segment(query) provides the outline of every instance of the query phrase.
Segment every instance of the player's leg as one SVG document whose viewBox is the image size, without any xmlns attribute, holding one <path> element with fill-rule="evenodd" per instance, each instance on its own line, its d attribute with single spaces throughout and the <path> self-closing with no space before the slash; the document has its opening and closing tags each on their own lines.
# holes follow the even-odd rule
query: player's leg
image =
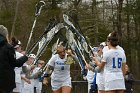
<svg viewBox="0 0 140 93">
<path fill-rule="evenodd" d="M 53 93 L 62 93 L 62 87 L 57 90 L 54 90 Z"/>
<path fill-rule="evenodd" d="M 116 93 L 124 93 L 124 90 L 117 90 Z"/>
<path fill-rule="evenodd" d="M 105 93 L 116 93 L 116 91 L 114 90 L 108 90 L 110 91 L 105 91 Z"/>
<path fill-rule="evenodd" d="M 105 93 L 105 91 L 103 90 L 99 90 L 98 93 Z"/>
<path fill-rule="evenodd" d="M 69 86 L 63 86 L 62 89 L 62 93 L 71 93 L 71 87 Z"/>
</svg>

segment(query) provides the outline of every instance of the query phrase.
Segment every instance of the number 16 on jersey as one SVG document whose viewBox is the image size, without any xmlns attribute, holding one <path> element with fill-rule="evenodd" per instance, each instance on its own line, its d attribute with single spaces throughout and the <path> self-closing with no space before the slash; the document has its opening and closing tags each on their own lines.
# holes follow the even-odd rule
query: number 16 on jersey
<svg viewBox="0 0 140 93">
<path fill-rule="evenodd" d="M 113 66 L 111 67 L 116 68 L 121 68 L 122 64 L 122 58 L 115 58 L 114 56 L 113 61 Z"/>
</svg>

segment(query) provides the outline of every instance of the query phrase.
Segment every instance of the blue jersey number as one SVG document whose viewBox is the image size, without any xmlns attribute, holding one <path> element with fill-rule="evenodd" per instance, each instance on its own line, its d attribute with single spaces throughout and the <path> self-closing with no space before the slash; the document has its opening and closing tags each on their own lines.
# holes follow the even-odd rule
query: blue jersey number
<svg viewBox="0 0 140 93">
<path fill-rule="evenodd" d="M 64 70 L 64 66 L 61 66 L 61 70 Z"/>
<path fill-rule="evenodd" d="M 121 68 L 122 64 L 122 58 L 116 58 L 118 59 L 114 58 L 113 59 L 113 66 L 111 67 L 116 68 Z"/>
</svg>

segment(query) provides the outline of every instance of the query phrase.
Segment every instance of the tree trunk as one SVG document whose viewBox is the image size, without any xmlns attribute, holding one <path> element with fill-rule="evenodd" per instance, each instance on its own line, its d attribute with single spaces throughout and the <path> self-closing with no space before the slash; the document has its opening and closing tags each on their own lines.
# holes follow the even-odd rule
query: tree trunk
<svg viewBox="0 0 140 93">
<path fill-rule="evenodd" d="M 126 22 L 127 22 L 127 42 L 128 42 L 127 46 L 129 46 L 127 48 L 128 51 L 127 51 L 127 59 L 129 62 L 128 62 L 129 66 L 132 66 L 131 61 L 133 60 L 131 59 L 131 51 L 132 49 L 131 49 L 131 42 L 130 42 L 131 41 L 131 37 L 130 34 L 132 34 L 130 33 L 130 12 L 129 11 L 130 11 L 129 1 L 128 0 L 125 1 L 127 2 L 127 9 L 126 12 L 127 12 L 127 15 L 126 16 L 127 18 L 126 18 L 127 19 Z M 130 68 L 131 68 L 131 67 Z"/>
<path fill-rule="evenodd" d="M 96 3 L 98 2 L 95 0 L 93 0 L 92 4 L 92 8 L 93 22 L 93 27 L 94 35 L 95 39 L 94 37 L 95 41 L 95 44 L 97 47 L 98 43 L 98 21 L 97 23 L 98 18 L 97 15 L 98 17 L 97 8 L 96 4 L 97 5 Z"/>
<path fill-rule="evenodd" d="M 20 0 L 17 0 L 17 2 L 15 10 L 15 14 L 12 26 L 11 34 L 10 37 L 14 36 L 15 26 L 18 15 L 18 11 Z"/>
<path fill-rule="evenodd" d="M 122 14 L 122 8 L 123 0 L 118 0 L 117 13 L 117 30 L 119 37 L 118 36 L 120 45 L 122 45 L 122 16 L 121 18 Z"/>
<path fill-rule="evenodd" d="M 114 6 L 113 8 L 114 5 L 112 0 L 111 0 L 111 4 L 112 6 L 111 10 L 112 14 L 112 26 L 113 32 L 115 30 L 116 22 L 114 12 Z"/>
<path fill-rule="evenodd" d="M 102 15 L 103 21 L 103 25 L 105 25 L 105 1 L 103 0 L 103 6 L 102 10 L 103 8 L 102 12 L 103 14 Z"/>
<path fill-rule="evenodd" d="M 4 4 L 7 11 L 9 11 L 8 0 L 2 0 L 2 1 Z"/>
</svg>

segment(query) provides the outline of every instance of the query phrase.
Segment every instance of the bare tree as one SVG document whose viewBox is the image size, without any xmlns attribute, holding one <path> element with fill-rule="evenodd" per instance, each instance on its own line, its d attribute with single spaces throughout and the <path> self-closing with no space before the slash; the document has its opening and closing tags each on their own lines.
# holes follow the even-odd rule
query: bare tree
<svg viewBox="0 0 140 93">
<path fill-rule="evenodd" d="M 112 24 L 113 26 L 112 25 L 114 31 L 115 29 L 116 21 L 115 20 L 114 7 L 113 0 L 109 1 L 111 2 L 111 7 L 112 19 Z"/>
<path fill-rule="evenodd" d="M 17 0 L 15 11 L 15 14 L 12 26 L 11 34 L 10 37 L 14 36 L 15 26 L 18 15 L 18 10 L 20 2 L 20 0 Z"/>
<path fill-rule="evenodd" d="M 93 0 L 92 5 L 92 9 L 93 23 L 93 27 L 94 35 L 95 39 L 94 37 L 95 41 L 95 45 L 98 45 L 98 22 L 97 21 L 98 19 L 97 15 L 98 17 L 97 6 L 97 1 L 95 0 Z"/>
<path fill-rule="evenodd" d="M 122 9 L 123 1 L 125 0 L 118 0 L 117 13 L 117 30 L 119 37 L 118 36 L 119 40 L 121 46 L 122 44 Z"/>
</svg>

